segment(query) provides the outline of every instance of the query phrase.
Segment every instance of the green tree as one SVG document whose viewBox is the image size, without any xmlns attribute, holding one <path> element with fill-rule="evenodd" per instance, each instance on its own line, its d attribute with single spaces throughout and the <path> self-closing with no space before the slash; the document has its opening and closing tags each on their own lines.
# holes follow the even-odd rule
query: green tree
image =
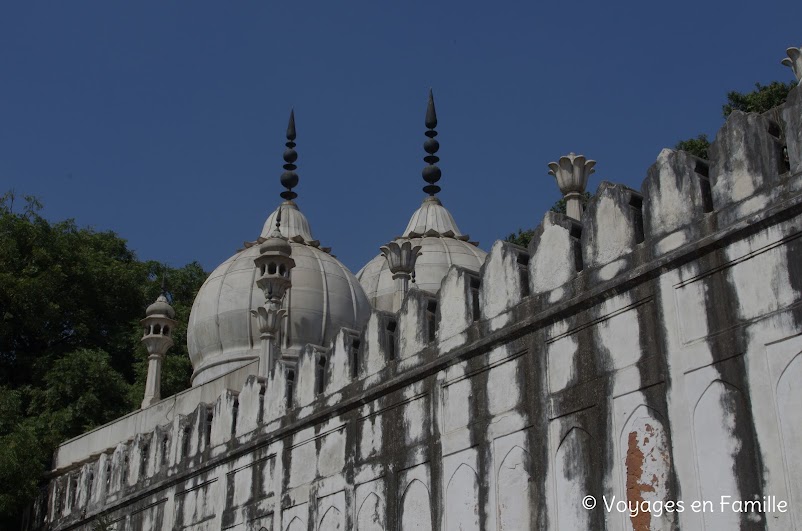
<svg viewBox="0 0 802 531">
<path fill-rule="evenodd" d="M 132 377 L 133 350 L 129 338 L 131 320 L 142 315 L 142 289 L 147 271 L 128 248 L 125 241 L 111 232 L 99 232 L 79 227 L 71 220 L 51 224 L 38 213 L 42 205 L 28 196 L 20 213 L 13 210 L 14 196 L 7 194 L 0 201 L 0 309 L 0 384 L 17 388 L 23 385 L 42 385 L 44 374 L 53 363 L 67 353 L 83 347 L 103 349 L 111 355 L 112 366 L 127 377 Z"/>
<path fill-rule="evenodd" d="M 124 240 L 112 232 L 100 232 L 77 226 L 73 220 L 51 223 L 40 215 L 42 206 L 34 197 L 17 198 L 12 192 L 0 197 L 0 529 L 20 528 L 21 516 L 39 490 L 39 480 L 48 468 L 54 448 L 61 442 L 132 411 L 141 403 L 147 366 L 146 355 L 140 341 L 142 332 L 139 321 L 144 317 L 145 308 L 158 297 L 162 273 L 169 277 L 169 291 L 179 324 L 174 330 L 175 345 L 168 353 L 163 366 L 162 396 L 169 396 L 188 387 L 191 367 L 186 349 L 186 325 L 193 300 L 207 273 L 195 262 L 181 268 L 171 268 L 157 262 L 139 262 Z"/>
<path fill-rule="evenodd" d="M 517 232 L 510 233 L 505 239 L 504 241 L 512 243 L 523 247 L 527 247 L 531 241 L 534 234 L 534 230 L 532 229 L 524 230 L 519 228 Z"/>
<path fill-rule="evenodd" d="M 109 355 L 103 351 L 82 349 L 67 354 L 56 361 L 44 376 L 44 387 L 38 388 L 27 386 L 22 390 L 0 389 L 0 486 L 0 522 L 12 527 L 38 492 L 41 477 L 49 464 L 49 458 L 58 443 L 125 414 L 132 409 L 128 398 L 130 385 L 111 365 Z"/>
<path fill-rule="evenodd" d="M 527 248 L 534 234 L 534 229 L 523 230 L 520 227 L 517 232 L 511 233 L 503 240 Z M 565 198 L 562 198 L 554 203 L 550 209 L 553 212 L 562 214 L 566 214 L 566 202 Z M 588 203 L 592 196 L 587 190 L 583 195 L 582 202 L 583 209 Z"/>
<path fill-rule="evenodd" d="M 563 197 L 552 205 L 550 211 L 562 214 L 566 214 L 567 210 L 567 203 L 565 198 Z M 585 191 L 583 195 L 581 203 L 583 208 L 586 207 L 592 196 L 589 192 Z"/>
<path fill-rule="evenodd" d="M 35 427 L 32 422 L 26 422 L 23 414 L 20 393 L 6 388 L 0 388 L 0 412 L 2 416 L 0 432 L 0 528 L 18 528 L 18 518 L 38 492 L 40 479 L 45 470 L 46 451 L 41 444 Z"/>
<path fill-rule="evenodd" d="M 774 81 L 767 85 L 755 84 L 755 90 L 745 93 L 741 93 L 736 91 L 732 91 L 727 94 L 727 103 L 722 106 L 722 113 L 725 118 L 736 110 L 744 112 L 760 113 L 764 113 L 775 107 L 779 106 L 785 102 L 790 91 L 797 86 L 797 82 L 790 82 L 786 83 L 778 81 Z"/>
<path fill-rule="evenodd" d="M 698 137 L 681 141 L 676 144 L 674 149 L 684 151 L 703 159 L 708 159 L 708 151 L 710 144 L 706 134 L 700 134 Z"/>
<path fill-rule="evenodd" d="M 755 90 L 744 93 L 733 91 L 727 93 L 727 102 L 722 107 L 722 114 L 725 119 L 735 110 L 745 112 L 764 113 L 784 103 L 791 90 L 797 86 L 797 82 L 788 82 L 774 81 L 767 85 L 755 84 Z M 680 141 L 675 145 L 675 149 L 685 151 L 700 158 L 707 159 L 710 143 L 706 134 L 701 134 L 696 137 Z"/>
<path fill-rule="evenodd" d="M 101 350 L 78 349 L 55 361 L 44 377 L 44 388 L 33 390 L 30 412 L 48 421 L 50 425 L 60 437 L 73 437 L 128 413 L 134 405 L 129 399 L 129 384 L 118 371 L 113 368 L 109 354 Z"/>
</svg>

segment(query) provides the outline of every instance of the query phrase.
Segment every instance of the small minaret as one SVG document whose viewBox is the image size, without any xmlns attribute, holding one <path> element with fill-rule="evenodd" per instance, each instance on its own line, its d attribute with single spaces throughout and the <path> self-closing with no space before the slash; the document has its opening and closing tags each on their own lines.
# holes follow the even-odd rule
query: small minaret
<svg viewBox="0 0 802 531">
<path fill-rule="evenodd" d="M 589 176 L 593 173 L 596 161 L 588 160 L 582 155 L 577 155 L 572 152 L 568 155 L 561 157 L 558 162 L 552 162 L 547 165 L 550 169 L 548 173 L 555 176 L 558 186 L 563 195 L 566 202 L 566 212 L 567 216 L 576 220 L 581 220 L 582 212 L 582 197 L 586 189 Z"/>
<path fill-rule="evenodd" d="M 290 271 L 296 265 L 291 256 L 292 252 L 291 247 L 287 239 L 281 235 L 280 230 L 281 211 L 279 211 L 275 230 L 270 235 L 260 246 L 260 255 L 254 260 L 260 275 L 256 281 L 257 286 L 263 291 L 266 301 L 263 306 L 251 311 L 258 321 L 262 350 L 260 358 L 260 376 L 268 377 L 277 358 L 277 348 L 282 319 L 286 314 L 286 310 L 282 308 L 283 299 L 286 292 L 291 286 Z"/>
<path fill-rule="evenodd" d="M 259 247 L 260 255 L 254 259 L 259 275 L 256 281 L 257 286 L 263 291 L 266 301 L 263 306 L 251 311 L 258 321 L 262 351 L 260 357 L 260 376 L 267 378 L 276 360 L 282 319 L 288 312 L 282 308 L 284 295 L 291 286 L 290 273 L 295 264 L 290 243 L 280 232 L 281 217 L 281 209 L 279 209 L 276 219 L 276 227 L 266 240 Z M 291 112 L 287 133 L 287 149 L 284 154 L 285 163 L 281 181 L 287 190 L 280 195 L 289 202 L 297 196 L 291 189 L 298 184 L 298 175 L 293 171 L 297 168 L 294 164 L 298 154 L 294 151 L 295 127 L 294 112 Z"/>
<path fill-rule="evenodd" d="M 144 334 L 141 340 L 148 352 L 148 369 L 145 392 L 141 407 L 145 408 L 160 400 L 161 396 L 161 371 L 163 358 L 167 351 L 173 344 L 171 333 L 177 323 L 174 319 L 175 313 L 166 296 L 164 280 L 162 286 L 162 292 L 154 303 L 146 309 L 146 316 L 141 322 L 144 328 Z"/>
</svg>

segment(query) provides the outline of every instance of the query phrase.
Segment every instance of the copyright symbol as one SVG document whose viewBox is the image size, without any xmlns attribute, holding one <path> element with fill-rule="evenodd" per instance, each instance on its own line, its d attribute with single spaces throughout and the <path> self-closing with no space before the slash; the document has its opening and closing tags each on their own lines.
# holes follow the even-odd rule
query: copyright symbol
<svg viewBox="0 0 802 531">
<path fill-rule="evenodd" d="M 595 508 L 597 502 L 593 495 L 588 495 L 583 498 L 582 503 L 583 507 L 588 510 Z"/>
</svg>

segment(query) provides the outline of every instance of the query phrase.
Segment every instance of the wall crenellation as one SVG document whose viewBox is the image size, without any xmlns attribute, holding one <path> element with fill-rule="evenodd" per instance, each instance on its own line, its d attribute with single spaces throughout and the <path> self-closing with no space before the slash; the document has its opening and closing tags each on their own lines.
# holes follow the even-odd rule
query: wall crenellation
<svg viewBox="0 0 802 531">
<path fill-rule="evenodd" d="M 650 390 L 625 408 L 629 415 L 609 452 L 634 445 L 627 434 L 652 426 L 659 444 L 668 445 L 668 397 L 675 391 L 660 388 L 676 369 L 649 361 L 686 347 L 707 356 L 703 342 L 718 320 L 738 322 L 754 319 L 733 297 L 733 315 L 674 315 L 659 323 L 651 312 L 671 296 L 680 301 L 705 299 L 705 292 L 691 282 L 718 261 L 729 264 L 716 248 L 716 234 L 797 196 L 802 186 L 802 89 L 796 88 L 773 116 L 733 112 L 715 137 L 708 162 L 684 152 L 664 149 L 647 172 L 640 191 L 603 181 L 579 221 L 547 211 L 528 248 L 495 241 L 479 274 L 454 266 L 449 270 L 436 297 L 411 287 L 398 313 L 373 311 L 363 330 L 341 329 L 329 346 L 306 345 L 296 362 L 279 361 L 267 377 L 250 376 L 239 389 L 223 389 L 216 400 L 144 433 L 130 433 L 125 441 L 109 440 L 107 450 L 73 463 L 59 463 L 49 486 L 49 521 L 68 528 L 84 517 L 117 508 L 150 490 L 178 481 L 193 470 L 204 471 L 285 439 L 290 447 L 300 436 L 324 439 L 343 424 L 342 418 L 354 410 L 361 434 L 384 422 L 380 408 L 366 405 L 395 393 L 428 397 L 421 381 L 437 373 L 445 396 L 459 397 L 476 409 L 465 419 L 491 417 L 502 410 L 503 397 L 470 394 L 473 376 L 445 376 L 481 354 L 507 361 L 509 353 L 498 345 L 533 333 L 543 359 L 527 361 L 543 380 L 535 386 L 551 410 L 543 414 L 560 427 L 546 436 L 557 464 L 585 453 L 597 437 L 590 414 L 569 417 L 600 396 L 621 396 L 648 383 Z M 402 405 L 407 435 L 415 423 L 436 424 L 441 443 L 463 448 L 466 439 L 480 445 L 475 428 L 457 423 L 450 432 L 447 400 L 437 412 L 437 422 Z M 449 456 L 440 456 L 444 463 L 416 473 L 423 460 L 407 456 L 410 481 L 432 485 L 432 473 L 444 474 Z M 689 264 L 682 277 L 650 288 L 644 285 L 675 265 Z M 336 457 L 340 444 L 370 455 L 362 434 L 358 443 L 344 435 L 325 451 Z M 622 375 L 607 387 L 588 393 L 587 383 L 605 373 Z M 574 507 L 561 506 L 558 492 L 554 501 L 538 500 L 540 509 L 575 514 Z M 522 462 L 534 459 L 522 443 L 510 444 L 506 452 Z M 602 483 L 588 475 L 586 483 L 568 485 L 585 493 Z M 592 454 L 601 469 L 615 467 L 608 455 Z M 652 350 L 644 337 L 666 336 L 665 343 Z M 724 386 L 716 391 L 725 402 L 736 392 Z M 327 457 L 317 466 L 338 468 L 338 458 Z M 667 477 L 660 488 L 670 493 L 678 479 Z M 478 452 L 467 459 L 480 469 L 485 458 Z M 534 421 L 517 418 L 503 422 L 528 426 Z M 580 510 L 573 525 L 589 527 Z M 620 406 L 609 399 L 598 415 Z M 710 280 L 723 290 L 733 290 L 724 280 Z M 342 467 L 354 467 L 354 458 L 345 456 Z M 481 379 L 500 371 L 480 369 Z M 380 477 L 365 469 L 362 475 Z M 704 323 L 706 332 L 695 332 Z"/>
</svg>

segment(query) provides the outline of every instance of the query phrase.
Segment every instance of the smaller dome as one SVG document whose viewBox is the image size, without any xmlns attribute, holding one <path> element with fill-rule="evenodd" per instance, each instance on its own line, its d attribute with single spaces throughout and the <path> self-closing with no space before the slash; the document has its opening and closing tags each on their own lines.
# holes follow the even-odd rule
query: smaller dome
<svg viewBox="0 0 802 531">
<path fill-rule="evenodd" d="M 429 196 L 424 199 L 422 204 L 413 214 L 403 234 L 406 238 L 437 235 L 467 240 L 467 236 L 463 235 L 458 228 L 454 219 L 450 212 L 445 208 L 437 197 L 433 196 Z"/>
<path fill-rule="evenodd" d="M 165 316 L 171 319 L 175 317 L 175 311 L 169 303 L 165 295 L 161 294 L 154 303 L 148 306 L 146 310 L 146 316 Z"/>
<path fill-rule="evenodd" d="M 460 231 L 450 212 L 445 208 L 437 197 L 428 196 L 413 214 L 402 236 L 394 241 L 399 243 L 407 241 L 413 246 L 420 246 L 420 253 L 415 264 L 415 284 L 418 289 L 434 294 L 440 289 L 440 284 L 451 266 L 455 265 L 478 273 L 485 261 L 486 253 L 473 242 L 469 242 L 469 236 Z M 397 287 L 387 259 L 380 253 L 361 269 L 356 275 L 374 309 L 386 311 L 395 311 L 394 303 Z"/>
<path fill-rule="evenodd" d="M 301 243 L 306 243 L 315 241 L 312 236 L 310 227 L 307 218 L 299 211 L 297 204 L 293 201 L 289 200 L 283 202 L 268 218 L 263 227 L 261 234 L 261 238 L 270 238 L 276 227 L 278 212 L 281 211 L 281 215 L 280 232 L 283 237 Z"/>
<path fill-rule="evenodd" d="M 287 239 L 282 236 L 278 230 L 275 229 L 266 240 L 260 245 L 259 250 L 262 255 L 267 252 L 280 253 L 288 256 L 293 252 Z"/>
</svg>

